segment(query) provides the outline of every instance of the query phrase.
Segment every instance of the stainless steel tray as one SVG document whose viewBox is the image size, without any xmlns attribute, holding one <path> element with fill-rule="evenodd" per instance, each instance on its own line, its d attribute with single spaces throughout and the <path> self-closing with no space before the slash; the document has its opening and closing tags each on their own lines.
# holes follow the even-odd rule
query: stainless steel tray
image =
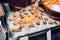
<svg viewBox="0 0 60 40">
<path fill-rule="evenodd" d="M 12 39 L 17 40 L 17 38 L 12 38 L 13 34 L 12 36 L 10 30 L 9 32 L 9 27 L 7 23 L 7 18 L 10 12 L 11 12 L 9 8 L 8 4 L 4 4 L 5 10 L 6 16 L 5 14 L 6 19 L 6 23 L 8 34 L 8 40 Z M 59 28 L 60 25 L 56 25 L 56 26 L 48 28 L 43 29 L 45 30 L 36 31 L 38 32 L 29 33 L 28 36 L 31 37 L 36 36 L 43 33 L 47 32 L 49 29 L 54 28 Z M 24 36 L 24 35 L 23 34 L 23 36 Z"/>
</svg>

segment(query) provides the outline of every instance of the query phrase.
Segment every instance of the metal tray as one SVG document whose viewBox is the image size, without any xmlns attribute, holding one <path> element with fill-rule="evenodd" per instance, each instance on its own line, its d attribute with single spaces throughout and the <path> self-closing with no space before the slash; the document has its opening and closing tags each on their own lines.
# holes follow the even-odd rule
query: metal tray
<svg viewBox="0 0 60 40">
<path fill-rule="evenodd" d="M 6 13 L 5 17 L 6 19 L 6 23 L 8 35 L 8 40 L 14 40 L 12 39 L 17 40 L 18 36 L 17 38 L 12 38 L 11 31 L 10 33 L 9 28 L 7 22 L 7 18 L 9 14 L 10 12 L 11 14 L 10 8 L 9 10 L 9 5 L 8 4 L 4 4 L 5 13 Z M 42 30 L 36 32 L 30 33 L 27 35 L 30 37 L 36 36 L 43 33 L 47 32 L 49 29 L 54 28 L 59 28 L 60 25 L 56 25 L 56 26 L 48 28 L 46 28 Z M 24 36 L 24 35 L 23 34 L 23 36 Z"/>
</svg>

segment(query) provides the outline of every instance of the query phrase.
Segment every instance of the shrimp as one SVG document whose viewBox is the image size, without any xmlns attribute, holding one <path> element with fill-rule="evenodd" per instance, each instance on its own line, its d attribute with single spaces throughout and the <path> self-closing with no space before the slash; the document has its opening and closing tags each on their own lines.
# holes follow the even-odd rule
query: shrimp
<svg viewBox="0 0 60 40">
<path fill-rule="evenodd" d="M 60 4 L 60 0 L 57 0 L 56 4 Z"/>
<path fill-rule="evenodd" d="M 60 0 L 43 0 L 44 4 L 49 8 L 51 8 L 52 4 L 60 4 Z"/>
<path fill-rule="evenodd" d="M 57 2 L 57 0 L 51 0 L 52 5 L 53 4 Z"/>
<path fill-rule="evenodd" d="M 9 21 L 13 21 L 15 19 L 13 18 L 8 18 Z"/>
</svg>

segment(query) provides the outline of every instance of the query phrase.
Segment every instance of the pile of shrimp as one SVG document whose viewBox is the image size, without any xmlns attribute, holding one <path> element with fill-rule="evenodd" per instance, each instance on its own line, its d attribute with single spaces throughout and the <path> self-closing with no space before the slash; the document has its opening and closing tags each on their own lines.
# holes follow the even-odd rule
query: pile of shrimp
<svg viewBox="0 0 60 40">
<path fill-rule="evenodd" d="M 45 5 L 49 8 L 51 8 L 53 4 L 57 4 L 60 5 L 60 0 L 41 0 L 44 2 L 44 6 Z"/>
</svg>

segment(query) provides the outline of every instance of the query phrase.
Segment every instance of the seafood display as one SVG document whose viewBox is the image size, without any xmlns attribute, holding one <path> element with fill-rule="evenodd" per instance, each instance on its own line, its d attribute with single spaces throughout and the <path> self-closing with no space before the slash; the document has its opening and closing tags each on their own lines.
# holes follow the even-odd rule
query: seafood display
<svg viewBox="0 0 60 40">
<path fill-rule="evenodd" d="M 55 11 L 60 12 L 60 0 L 42 0 L 43 4 L 49 8 Z"/>
<path fill-rule="evenodd" d="M 32 7 L 28 7 L 24 9 L 17 11 L 19 12 L 14 12 L 13 14 L 9 15 L 8 19 L 7 17 L 8 23 L 11 22 L 12 24 L 13 25 L 17 27 L 12 27 L 10 31 L 13 32 L 18 32 L 23 30 L 21 29 L 25 27 L 27 30 L 30 30 L 30 28 L 34 28 L 37 24 L 38 26 L 37 27 L 41 25 L 41 21 L 44 25 L 51 24 L 49 25 L 53 25 L 55 23 L 56 24 L 60 23 L 52 20 L 48 20 L 50 19 L 48 17 L 44 17 L 46 16 L 44 12 L 41 11 L 43 11 L 42 8 L 41 8 L 37 6 L 30 6 Z M 42 21 L 43 21 L 44 22 L 42 22 Z"/>
<path fill-rule="evenodd" d="M 42 0 L 47 7 L 52 8 L 50 7 L 54 4 L 59 4 L 60 6 L 60 0 Z"/>
</svg>

